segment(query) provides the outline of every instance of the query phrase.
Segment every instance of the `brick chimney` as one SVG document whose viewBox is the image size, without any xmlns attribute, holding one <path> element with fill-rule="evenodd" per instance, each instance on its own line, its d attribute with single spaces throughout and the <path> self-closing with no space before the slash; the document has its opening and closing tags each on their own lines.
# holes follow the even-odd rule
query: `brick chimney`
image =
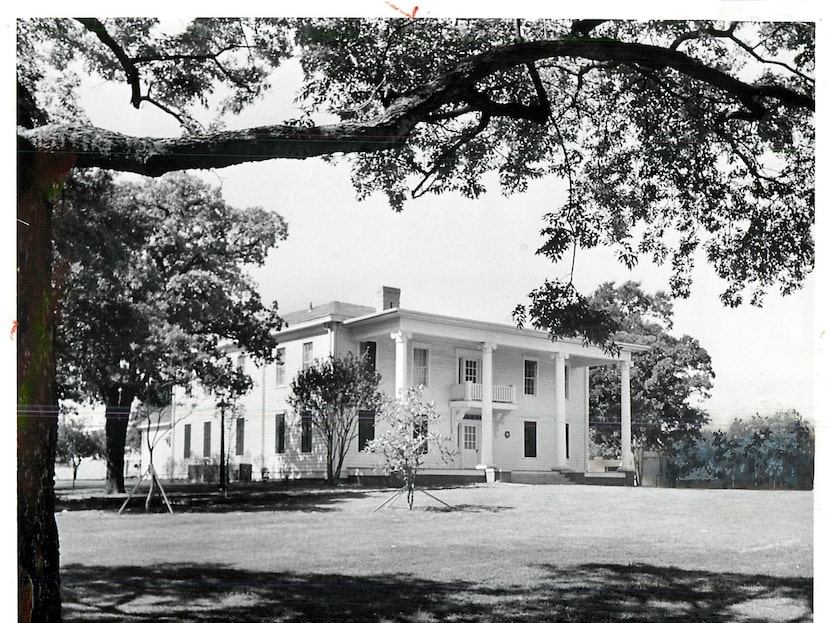
<svg viewBox="0 0 830 623">
<path fill-rule="evenodd" d="M 398 288 L 384 286 L 378 290 L 377 297 L 377 311 L 381 311 L 393 308 L 400 308 L 400 300 L 401 290 Z"/>
</svg>

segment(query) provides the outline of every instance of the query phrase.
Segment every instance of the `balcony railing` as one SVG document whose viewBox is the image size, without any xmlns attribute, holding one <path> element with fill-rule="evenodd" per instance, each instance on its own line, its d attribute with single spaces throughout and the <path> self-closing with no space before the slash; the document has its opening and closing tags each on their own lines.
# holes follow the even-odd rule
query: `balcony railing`
<svg viewBox="0 0 830 623">
<path fill-rule="evenodd" d="M 479 383 L 474 383 L 469 381 L 461 384 L 455 384 L 451 386 L 451 400 L 481 401 L 483 393 L 483 385 Z M 494 403 L 515 403 L 515 397 L 514 386 L 510 385 L 506 386 L 496 385 L 492 385 L 492 399 Z"/>
</svg>

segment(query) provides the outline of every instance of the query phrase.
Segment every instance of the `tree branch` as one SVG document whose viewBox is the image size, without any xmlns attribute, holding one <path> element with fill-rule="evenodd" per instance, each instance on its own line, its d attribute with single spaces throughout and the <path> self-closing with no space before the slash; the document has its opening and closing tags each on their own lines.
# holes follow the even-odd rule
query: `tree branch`
<svg viewBox="0 0 830 623">
<path fill-rule="evenodd" d="M 79 22 L 89 31 L 96 35 L 101 42 L 111 50 L 121 64 L 125 72 L 127 81 L 131 88 L 131 104 L 134 108 L 138 109 L 142 100 L 139 72 L 132 60 L 126 53 L 122 47 L 117 43 L 107 31 L 102 22 L 96 18 L 74 18 Z"/>
<path fill-rule="evenodd" d="M 636 64 L 655 69 L 669 68 L 721 91 L 740 102 L 746 109 L 732 114 L 730 118 L 761 119 L 767 112 L 762 98 L 769 98 L 788 108 L 816 110 L 813 96 L 780 86 L 748 84 L 724 72 L 706 65 L 680 52 L 657 46 L 602 39 L 565 39 L 561 40 L 526 42 L 502 46 L 467 58 L 439 77 L 395 99 L 384 112 L 365 120 L 307 127 L 277 125 L 171 139 L 136 138 L 89 126 L 47 125 L 32 129 L 18 128 L 18 137 L 32 142 L 36 148 L 77 154 L 77 167 L 96 167 L 154 175 L 176 170 L 225 167 L 243 162 L 282 158 L 300 159 L 343 152 L 367 152 L 398 148 L 405 144 L 412 129 L 446 105 L 465 100 L 494 115 L 519 116 L 526 119 L 531 108 L 538 122 L 547 120 L 540 106 L 530 107 L 520 104 L 489 104 L 473 95 L 474 102 L 468 101 L 475 84 L 490 75 L 543 59 L 565 57 Z"/>
<path fill-rule="evenodd" d="M 423 178 L 411 192 L 412 198 L 417 198 L 428 192 L 432 184 L 422 191 L 421 189 L 427 180 L 432 177 L 442 163 L 446 161 L 457 149 L 482 132 L 487 126 L 491 118 L 489 114 L 485 112 L 481 115 L 479 122 L 471 131 L 463 133 L 456 141 L 455 143 L 443 151 L 438 157 L 429 171 L 426 172 Z"/>
</svg>

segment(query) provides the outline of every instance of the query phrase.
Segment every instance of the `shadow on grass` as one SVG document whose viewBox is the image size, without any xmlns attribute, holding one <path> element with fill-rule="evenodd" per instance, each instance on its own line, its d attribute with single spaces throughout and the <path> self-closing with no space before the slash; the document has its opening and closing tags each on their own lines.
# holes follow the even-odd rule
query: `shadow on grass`
<svg viewBox="0 0 830 623">
<path fill-rule="evenodd" d="M 64 621 L 137 621 L 160 620 L 221 622 L 228 621 L 373 621 L 426 623 L 436 621 L 566 621 L 573 622 L 632 621 L 707 622 L 812 621 L 812 580 L 808 578 L 777 578 L 759 575 L 721 574 L 645 565 L 586 565 L 569 567 L 544 566 L 545 578 L 530 585 L 509 586 L 509 577 L 502 586 L 482 586 L 469 581 L 447 584 L 402 574 L 375 576 L 258 572 L 219 566 L 164 565 L 147 568 L 130 566 L 110 567 L 66 566 L 63 576 Z"/>
<path fill-rule="evenodd" d="M 273 511 L 330 512 L 338 510 L 337 504 L 347 499 L 366 497 L 367 491 L 330 488 L 308 489 L 261 489 L 246 488 L 229 490 L 227 496 L 216 490 L 201 488 L 170 490 L 164 487 L 174 512 L 224 513 Z M 117 511 L 128 497 L 93 495 L 75 498 L 61 497 L 56 502 L 57 511 L 103 510 Z M 135 494 L 124 509 L 124 513 L 145 513 L 146 486 Z M 168 511 L 157 489 L 150 504 L 150 512 L 159 513 Z"/>
<path fill-rule="evenodd" d="M 461 504 L 449 507 L 445 506 L 428 506 L 420 509 L 427 512 L 434 512 L 447 513 L 458 512 L 481 513 L 496 513 L 514 509 L 514 507 L 508 506 L 488 505 L 466 504 Z"/>
</svg>

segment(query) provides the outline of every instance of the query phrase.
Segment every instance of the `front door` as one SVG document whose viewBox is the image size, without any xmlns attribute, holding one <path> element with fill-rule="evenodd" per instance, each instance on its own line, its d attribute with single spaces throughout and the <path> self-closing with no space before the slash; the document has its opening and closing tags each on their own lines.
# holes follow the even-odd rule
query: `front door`
<svg viewBox="0 0 830 623">
<path fill-rule="evenodd" d="M 459 425 L 459 440 L 461 459 L 461 469 L 474 469 L 481 461 L 480 451 L 481 443 L 481 427 L 479 422 L 463 420 Z"/>
</svg>

